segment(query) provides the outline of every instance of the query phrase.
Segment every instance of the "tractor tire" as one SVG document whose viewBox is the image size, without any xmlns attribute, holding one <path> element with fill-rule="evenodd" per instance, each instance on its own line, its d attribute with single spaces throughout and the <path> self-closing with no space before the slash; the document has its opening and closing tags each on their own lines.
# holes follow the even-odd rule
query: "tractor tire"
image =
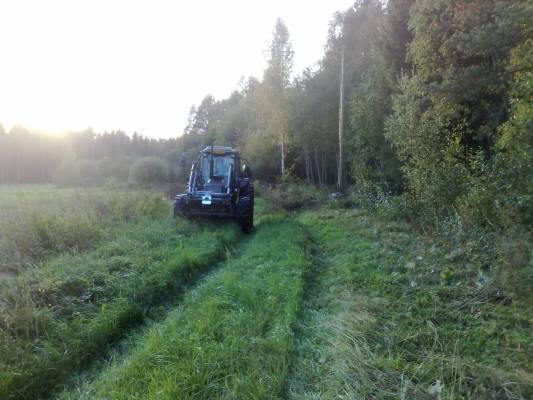
<svg viewBox="0 0 533 400">
<path fill-rule="evenodd" d="M 251 198 L 251 209 L 252 207 L 251 214 L 251 225 L 253 228 L 254 222 L 254 201 L 255 203 L 254 196 L 254 188 L 252 183 L 250 183 L 249 186 L 249 195 Z"/>
<path fill-rule="evenodd" d="M 175 218 L 184 216 L 183 207 L 182 201 L 178 201 L 180 202 L 175 202 L 174 205 L 173 214 Z"/>
<path fill-rule="evenodd" d="M 243 232 L 245 233 L 249 233 L 253 226 L 253 198 L 247 197 L 249 196 L 244 196 L 239 199 L 237 206 L 237 218 Z"/>
</svg>

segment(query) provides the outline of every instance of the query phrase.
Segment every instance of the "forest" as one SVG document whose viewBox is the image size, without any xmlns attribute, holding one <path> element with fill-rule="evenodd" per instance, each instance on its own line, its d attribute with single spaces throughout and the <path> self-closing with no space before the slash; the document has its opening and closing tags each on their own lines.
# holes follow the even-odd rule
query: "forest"
<svg viewBox="0 0 533 400">
<path fill-rule="evenodd" d="M 199 105 L 191 107 L 188 125 L 176 139 L 152 140 L 136 133 L 131 137 L 120 131 L 98 134 L 89 129 L 57 138 L 16 126 L 6 133 L 0 124 L 0 183 L 54 182 L 67 185 L 101 183 L 107 180 L 128 181 L 132 164 L 145 158 L 146 179 L 172 181 L 185 179 L 190 164 L 200 149 L 208 145 L 228 145 L 239 149 L 251 164 L 258 179 L 274 183 L 287 176 L 318 186 L 334 187 L 373 201 L 395 202 L 412 221 L 429 226 L 453 215 L 484 225 L 530 224 L 533 204 L 531 199 L 533 130 L 531 115 L 533 46 L 531 2 L 499 0 L 479 1 L 390 0 L 384 6 L 379 0 L 357 0 L 352 8 L 333 15 L 323 57 L 317 64 L 300 73 L 292 70 L 293 51 L 288 28 L 280 18 L 275 25 L 263 79 L 251 77 L 227 98 L 218 100 L 208 94 Z"/>
<path fill-rule="evenodd" d="M 208 95 L 192 112 L 185 134 L 177 139 L 180 152 L 195 151 L 208 144 L 230 144 L 241 149 L 252 162 L 258 178 L 274 182 L 284 175 L 292 175 L 313 185 L 336 185 L 340 190 L 348 187 L 372 201 L 394 201 L 413 221 L 430 226 L 440 220 L 457 214 L 465 220 L 486 225 L 531 223 L 533 205 L 531 196 L 533 151 L 532 92 L 533 41 L 531 20 L 533 5 L 526 1 L 507 1 L 389 0 L 384 8 L 378 0 L 362 0 L 346 11 L 337 13 L 331 22 L 327 44 L 322 60 L 291 81 L 292 51 L 288 28 L 279 20 L 275 26 L 268 65 L 261 81 L 251 77 L 243 88 L 220 102 Z"/>
</svg>

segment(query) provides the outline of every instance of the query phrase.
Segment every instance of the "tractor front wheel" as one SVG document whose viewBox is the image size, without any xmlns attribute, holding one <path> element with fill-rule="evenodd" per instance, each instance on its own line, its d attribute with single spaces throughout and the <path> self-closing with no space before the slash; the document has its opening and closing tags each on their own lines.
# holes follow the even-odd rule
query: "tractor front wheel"
<svg viewBox="0 0 533 400">
<path fill-rule="evenodd" d="M 244 196 L 239 199 L 237 206 L 237 218 L 243 232 L 248 233 L 250 232 L 253 226 L 253 198 L 247 197 L 249 196 Z"/>
</svg>

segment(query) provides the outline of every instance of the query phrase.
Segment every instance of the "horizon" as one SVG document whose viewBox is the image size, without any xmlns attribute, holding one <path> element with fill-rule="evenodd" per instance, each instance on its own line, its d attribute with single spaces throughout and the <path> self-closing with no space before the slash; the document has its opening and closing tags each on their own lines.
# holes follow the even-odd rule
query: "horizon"
<svg viewBox="0 0 533 400">
<path fill-rule="evenodd" d="M 0 44 L 6 61 L 0 68 L 0 121 L 7 133 L 15 124 L 31 130 L 56 135 L 93 129 L 95 133 L 123 131 L 130 136 L 135 132 L 150 138 L 174 138 L 183 134 L 191 106 L 198 105 L 206 95 L 211 94 L 218 100 L 228 97 L 245 80 L 252 76 L 261 79 L 266 63 L 264 51 L 270 40 L 276 18 L 281 17 L 287 25 L 295 54 L 294 59 L 293 78 L 322 59 L 329 23 L 335 12 L 349 8 L 354 1 L 337 0 L 324 4 L 299 1 L 286 4 L 277 0 L 268 4 L 239 0 L 226 4 L 210 1 L 199 4 L 177 4 L 167 1 L 151 2 L 99 1 L 88 3 L 59 0 L 44 3 L 32 0 L 0 4 L 0 13 L 6 17 L 0 28 Z M 306 19 L 300 18 L 303 7 L 307 7 Z"/>
</svg>

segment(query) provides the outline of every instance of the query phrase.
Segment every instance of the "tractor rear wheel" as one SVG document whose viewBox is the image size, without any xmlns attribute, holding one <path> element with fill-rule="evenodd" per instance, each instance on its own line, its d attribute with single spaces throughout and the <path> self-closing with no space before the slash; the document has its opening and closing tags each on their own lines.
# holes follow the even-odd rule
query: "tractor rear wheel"
<svg viewBox="0 0 533 400">
<path fill-rule="evenodd" d="M 180 200 L 176 200 L 174 204 L 174 208 L 173 213 L 175 218 L 178 217 L 180 217 L 184 215 L 183 208 L 183 202 L 180 198 Z"/>
<path fill-rule="evenodd" d="M 253 226 L 253 198 L 247 197 L 249 196 L 244 196 L 239 199 L 237 206 L 237 218 L 243 232 L 248 233 L 250 232 Z"/>
<path fill-rule="evenodd" d="M 253 227 L 254 221 L 254 188 L 252 183 L 250 183 L 248 189 L 248 195 L 251 199 L 251 227 Z"/>
</svg>

